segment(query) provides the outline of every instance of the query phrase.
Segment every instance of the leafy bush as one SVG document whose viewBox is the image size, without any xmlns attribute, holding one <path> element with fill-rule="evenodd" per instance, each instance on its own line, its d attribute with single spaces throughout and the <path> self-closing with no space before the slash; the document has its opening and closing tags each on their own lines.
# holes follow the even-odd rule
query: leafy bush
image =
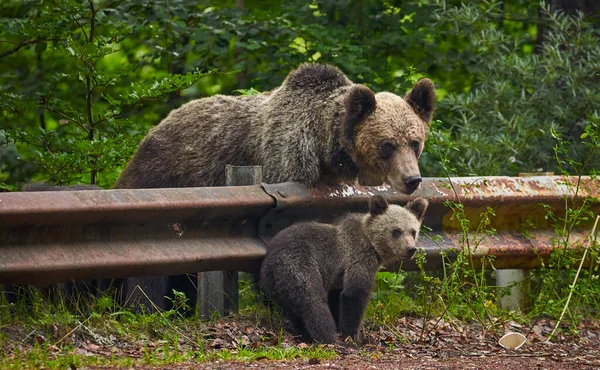
<svg viewBox="0 0 600 370">
<path fill-rule="evenodd" d="M 0 155 L 11 159 L 3 163 L 0 179 L 14 186 L 32 177 L 60 184 L 87 182 L 109 187 L 115 180 L 119 170 L 126 162 L 149 127 L 149 122 L 157 122 L 162 111 L 158 105 L 154 110 L 143 109 L 146 104 L 155 100 L 165 101 L 172 94 L 189 87 L 205 75 L 197 71 L 174 75 L 168 72 L 172 61 L 158 44 L 146 31 L 155 25 L 150 15 L 160 10 L 160 4 L 142 6 L 140 2 L 129 2 L 113 7 L 109 4 L 90 1 L 83 5 L 78 1 L 64 0 L 59 2 L 19 1 L 3 3 L 0 13 L 6 16 L 1 21 L 1 39 L 13 46 L 0 53 L 7 68 L 0 75 L 0 104 L 2 124 L 3 148 Z M 176 35 L 174 31 L 163 33 L 165 43 L 170 44 Z"/>
<path fill-rule="evenodd" d="M 475 78 L 473 85 L 466 91 L 452 91 L 440 102 L 437 116 L 443 122 L 438 135 L 439 142 L 448 152 L 448 158 L 454 173 L 461 175 L 515 175 L 521 172 L 560 171 L 554 151 L 557 136 L 564 137 L 570 144 L 568 155 L 578 162 L 584 161 L 588 152 L 580 137 L 593 120 L 600 116 L 600 31 L 597 20 L 592 25 L 593 18 L 584 18 L 582 14 L 570 16 L 543 7 L 540 22 L 544 22 L 546 38 L 536 45 L 536 28 L 519 33 L 510 32 L 515 22 L 493 22 L 504 18 L 499 2 L 470 3 L 457 6 L 442 4 L 435 14 L 436 26 L 455 37 L 461 37 L 468 41 L 463 51 Z M 441 157 L 435 155 L 426 158 L 426 168 L 435 168 Z M 587 168 L 598 168 L 600 161 L 596 158 Z M 570 172 L 576 168 L 569 165 L 561 168 Z"/>
<path fill-rule="evenodd" d="M 580 156 L 579 138 L 591 118 L 600 114 L 598 28 L 593 18 L 561 15 L 545 9 L 540 18 L 538 1 L 490 1 L 466 4 L 456 1 L 371 2 L 357 5 L 333 0 L 318 2 L 201 2 L 156 0 L 123 2 L 11 0 L 0 4 L 0 57 L 5 67 L 0 74 L 0 181 L 9 190 L 30 179 L 59 183 L 90 182 L 110 187 L 146 132 L 173 108 L 194 97 L 231 92 L 252 87 L 262 92 L 279 85 L 287 72 L 302 62 L 324 62 L 338 65 L 355 81 L 365 83 L 377 91 L 389 90 L 403 95 L 415 80 L 426 75 L 437 81 L 439 98 L 439 144 L 449 152 L 452 173 L 490 175 L 558 169 L 553 152 L 553 135 L 564 135 L 572 142 L 571 155 Z M 430 150 L 422 159 L 423 174 L 430 176 L 443 174 L 439 155 Z M 538 28 L 543 27 L 545 37 L 540 41 Z"/>
</svg>

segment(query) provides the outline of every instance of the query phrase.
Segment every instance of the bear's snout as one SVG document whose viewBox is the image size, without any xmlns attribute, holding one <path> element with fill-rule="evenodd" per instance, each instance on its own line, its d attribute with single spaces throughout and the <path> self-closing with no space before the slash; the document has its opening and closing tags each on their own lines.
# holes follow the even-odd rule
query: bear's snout
<svg viewBox="0 0 600 370">
<path fill-rule="evenodd" d="M 417 250 L 418 249 L 414 246 L 413 246 L 406 248 L 406 253 L 409 258 L 412 258 L 416 252 Z"/>
<path fill-rule="evenodd" d="M 412 152 L 410 153 L 400 153 L 393 157 L 393 163 L 391 163 L 391 167 L 387 177 L 389 184 L 396 190 L 408 195 L 417 190 L 422 181 L 422 178 L 419 171 L 417 159 Z"/>
<path fill-rule="evenodd" d="M 422 180 L 421 176 L 410 176 L 405 179 L 405 184 L 408 194 L 409 194 L 415 191 L 419 186 L 422 181 Z"/>
</svg>

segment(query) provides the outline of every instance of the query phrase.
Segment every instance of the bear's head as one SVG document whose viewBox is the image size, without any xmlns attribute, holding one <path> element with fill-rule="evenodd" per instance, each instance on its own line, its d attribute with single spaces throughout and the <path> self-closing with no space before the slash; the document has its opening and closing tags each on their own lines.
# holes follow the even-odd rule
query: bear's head
<svg viewBox="0 0 600 370">
<path fill-rule="evenodd" d="M 421 79 L 403 99 L 393 93 L 383 92 L 375 94 L 367 86 L 356 84 L 351 86 L 344 98 L 345 113 L 342 124 L 343 130 L 343 146 L 359 168 L 359 178 L 364 185 L 378 185 L 386 181 L 396 190 L 406 194 L 412 194 L 422 181 L 417 160 L 422 153 L 435 106 L 435 87 L 430 79 Z"/>
<path fill-rule="evenodd" d="M 416 253 L 416 241 L 418 237 L 421 223 L 428 205 L 428 201 L 423 198 L 417 198 L 410 202 L 404 207 L 396 205 L 388 205 L 387 200 L 378 194 L 370 198 L 369 209 L 369 213 L 365 218 L 365 232 L 374 247 L 384 263 L 396 260 L 408 260 Z"/>
</svg>

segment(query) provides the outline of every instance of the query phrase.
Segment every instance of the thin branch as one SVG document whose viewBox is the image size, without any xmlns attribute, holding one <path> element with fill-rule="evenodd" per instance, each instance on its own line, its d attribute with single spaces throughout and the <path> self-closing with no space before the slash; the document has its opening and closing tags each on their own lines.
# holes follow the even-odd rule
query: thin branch
<svg viewBox="0 0 600 370">
<path fill-rule="evenodd" d="M 52 113 L 56 114 L 68 121 L 73 122 L 82 128 L 87 132 L 89 132 L 89 130 L 82 122 L 71 117 L 63 113 L 52 108 L 51 108 L 46 104 L 43 108 L 48 111 Z"/>
<path fill-rule="evenodd" d="M 108 121 L 110 119 L 120 119 L 125 117 L 125 115 L 120 113 L 121 114 L 110 115 L 106 117 L 99 119 L 95 121 L 95 125 L 97 126 L 101 123 Z"/>
<path fill-rule="evenodd" d="M 1 53 L 0 54 L 0 58 L 10 55 L 16 52 L 22 48 L 29 45 L 41 42 L 50 41 L 55 41 L 60 39 L 51 38 L 39 37 L 38 38 L 32 39 L 24 40 L 19 43 L 14 47 L 13 48 L 8 50 Z"/>
<path fill-rule="evenodd" d="M 74 16 L 68 11 L 62 7 L 57 3 L 54 1 L 52 1 L 53 4 L 60 9 L 72 19 L 79 27 L 82 31 L 85 37 L 87 43 L 88 39 L 88 36 L 84 28 Z"/>
</svg>

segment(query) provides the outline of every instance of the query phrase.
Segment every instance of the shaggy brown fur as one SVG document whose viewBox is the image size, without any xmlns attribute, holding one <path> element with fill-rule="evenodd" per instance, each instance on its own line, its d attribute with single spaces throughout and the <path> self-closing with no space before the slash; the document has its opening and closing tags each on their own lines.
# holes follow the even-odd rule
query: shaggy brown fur
<svg viewBox="0 0 600 370">
<path fill-rule="evenodd" d="M 296 224 L 278 233 L 269 243 L 266 256 L 262 264 L 260 273 L 262 289 L 282 310 L 291 321 L 295 331 L 307 340 L 314 340 L 321 343 L 334 343 L 337 339 L 338 330 L 344 339 L 348 336 L 355 337 L 362 321 L 372 288 L 375 273 L 382 265 L 397 259 L 410 259 L 416 251 L 415 243 L 428 202 L 422 198 L 418 198 L 403 207 L 395 205 L 389 206 L 383 197 L 375 196 L 370 200 L 370 214 L 349 214 L 333 225 L 312 222 Z"/>
<path fill-rule="evenodd" d="M 146 136 L 115 186 L 117 188 L 137 188 L 219 186 L 225 184 L 225 165 L 263 165 L 263 181 L 270 183 L 293 181 L 314 184 L 320 181 L 335 182 L 356 180 L 359 170 L 380 183 L 387 178 L 396 189 L 405 193 L 412 193 L 421 182 L 417 160 L 422 150 L 435 104 L 435 90 L 431 81 L 427 79 L 420 80 L 404 99 L 390 93 L 374 93 L 365 86 L 352 83 L 340 70 L 332 66 L 313 64 L 305 64 L 290 73 L 282 85 L 271 92 L 250 96 L 216 96 L 192 101 L 173 111 Z"/>
</svg>

